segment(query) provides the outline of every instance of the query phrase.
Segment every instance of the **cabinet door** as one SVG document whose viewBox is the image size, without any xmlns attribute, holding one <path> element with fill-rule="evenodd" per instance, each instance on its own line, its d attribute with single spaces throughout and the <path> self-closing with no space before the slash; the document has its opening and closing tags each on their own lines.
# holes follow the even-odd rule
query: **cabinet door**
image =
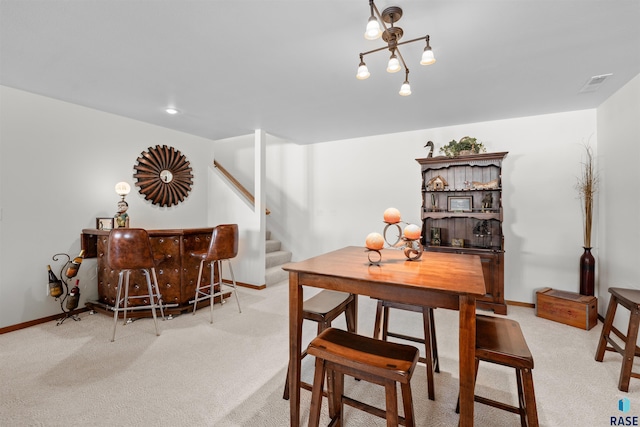
<svg viewBox="0 0 640 427">
<path fill-rule="evenodd" d="M 497 314 L 507 314 L 507 311 L 504 299 L 503 290 L 503 269 L 502 267 L 503 253 L 494 253 L 492 254 L 481 254 L 480 256 L 486 288 L 486 294 L 484 298 L 478 298 L 478 307 L 492 309 Z"/>
</svg>

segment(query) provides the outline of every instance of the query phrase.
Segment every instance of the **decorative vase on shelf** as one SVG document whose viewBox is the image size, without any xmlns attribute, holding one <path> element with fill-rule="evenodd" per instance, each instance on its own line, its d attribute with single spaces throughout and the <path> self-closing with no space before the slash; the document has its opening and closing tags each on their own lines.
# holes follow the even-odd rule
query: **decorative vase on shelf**
<svg viewBox="0 0 640 427">
<path fill-rule="evenodd" d="M 595 267 L 595 259 L 591 253 L 591 247 L 584 247 L 584 252 L 580 258 L 580 294 L 587 296 L 594 296 Z"/>
</svg>

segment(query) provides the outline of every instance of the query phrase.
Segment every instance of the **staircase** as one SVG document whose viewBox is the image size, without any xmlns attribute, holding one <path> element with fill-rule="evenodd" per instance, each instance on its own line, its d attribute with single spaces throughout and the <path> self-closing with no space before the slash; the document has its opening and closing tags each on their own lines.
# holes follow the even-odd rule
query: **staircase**
<svg viewBox="0 0 640 427">
<path fill-rule="evenodd" d="M 271 235 L 270 231 L 266 231 L 266 253 L 265 262 L 266 266 L 265 277 L 265 285 L 268 286 L 288 279 L 288 272 L 282 270 L 281 266 L 291 261 L 292 254 L 288 251 L 281 250 L 281 242 L 278 240 L 271 239 Z"/>
</svg>

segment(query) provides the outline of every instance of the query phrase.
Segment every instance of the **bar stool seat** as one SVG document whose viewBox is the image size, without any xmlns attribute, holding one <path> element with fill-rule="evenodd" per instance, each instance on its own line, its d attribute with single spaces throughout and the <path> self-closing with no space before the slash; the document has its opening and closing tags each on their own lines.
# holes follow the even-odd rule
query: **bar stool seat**
<svg viewBox="0 0 640 427">
<path fill-rule="evenodd" d="M 640 356 L 640 348 L 636 345 L 640 323 L 640 290 L 636 289 L 629 289 L 612 287 L 608 289 L 611 295 L 604 323 L 595 357 L 596 361 L 602 362 L 604 357 L 605 351 L 614 351 L 622 355 L 622 363 L 618 386 L 621 391 L 628 392 L 631 377 L 640 379 L 640 373 L 632 372 L 634 358 Z M 621 305 L 630 311 L 630 317 L 626 336 L 613 326 L 617 305 Z M 615 342 L 610 335 L 612 331 L 623 341 L 624 347 Z"/>
<path fill-rule="evenodd" d="M 343 405 L 347 404 L 387 420 L 387 426 L 396 426 L 400 423 L 408 427 L 414 426 L 414 412 L 411 393 L 410 381 L 419 358 L 419 350 L 413 346 L 383 341 L 330 327 L 312 340 L 307 353 L 316 357 L 315 370 L 309 421 L 309 426 L 317 427 L 319 423 L 324 378 L 333 379 L 328 388 L 329 414 L 332 420 L 331 425 L 343 425 Z M 348 375 L 362 380 L 384 386 L 386 397 L 386 411 L 357 400 L 344 396 L 344 375 Z M 400 383 L 403 401 L 404 417 L 398 415 L 396 383 Z"/>
<path fill-rule="evenodd" d="M 107 262 L 112 269 L 119 270 L 116 301 L 113 308 L 114 314 L 114 323 L 111 341 L 115 340 L 118 313 L 123 312 L 125 324 L 127 323 L 127 311 L 137 309 L 151 309 L 155 327 L 156 335 L 160 335 L 157 323 L 156 308 L 160 309 L 163 320 L 164 314 L 162 304 L 162 299 L 159 289 L 155 268 L 155 261 L 147 231 L 139 228 L 119 228 L 111 230 L 108 241 L 108 251 Z M 131 270 L 140 270 L 144 276 L 147 286 L 147 293 L 129 295 L 129 282 Z M 130 299 L 142 299 L 144 304 L 130 307 L 128 305 Z M 125 291 L 122 299 L 121 295 L 123 286 Z"/>
<path fill-rule="evenodd" d="M 303 302 L 303 311 L 302 315 L 303 319 L 309 320 L 317 322 L 317 335 L 332 326 L 332 323 L 340 314 L 345 313 L 347 330 L 355 333 L 357 330 L 357 296 L 353 294 L 329 290 L 323 290 Z M 289 400 L 289 369 L 288 367 L 283 396 L 283 399 Z M 312 391 L 312 385 L 301 380 L 300 387 Z M 301 361 L 307 354 L 306 348 L 300 356 Z"/>
<path fill-rule="evenodd" d="M 480 361 L 492 363 L 514 368 L 516 373 L 519 406 L 517 407 L 476 395 L 474 395 L 474 401 L 500 409 L 519 414 L 522 427 L 538 427 L 538 421 L 537 410 L 532 372 L 534 361 L 518 322 L 506 318 L 476 315 L 476 349 L 475 353 L 476 367 L 476 377 Z M 459 414 L 459 400 L 455 411 Z"/>
<path fill-rule="evenodd" d="M 435 400 L 434 372 L 439 373 L 439 364 L 434 315 L 434 309 L 430 307 L 407 304 L 384 300 L 378 300 L 375 320 L 373 337 L 387 341 L 388 336 L 408 341 L 425 344 L 425 357 L 420 357 L 419 361 L 426 365 L 428 397 L 431 400 Z M 423 322 L 424 338 L 413 337 L 395 332 L 389 331 L 389 326 L 390 308 L 398 309 L 408 311 L 422 313 L 423 317 Z"/>
</svg>

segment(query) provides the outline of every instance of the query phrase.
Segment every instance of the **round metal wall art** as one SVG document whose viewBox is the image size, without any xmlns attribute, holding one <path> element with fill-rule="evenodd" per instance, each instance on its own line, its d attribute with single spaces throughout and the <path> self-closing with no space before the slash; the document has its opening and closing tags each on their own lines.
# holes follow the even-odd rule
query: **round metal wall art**
<svg viewBox="0 0 640 427">
<path fill-rule="evenodd" d="M 149 147 L 146 152 L 142 152 L 136 163 L 134 177 L 137 181 L 135 184 L 142 195 L 156 205 L 170 207 L 184 201 L 190 192 L 193 181 L 192 169 L 189 162 L 181 152 L 172 147 L 162 146 L 157 145 L 155 148 Z"/>
</svg>

